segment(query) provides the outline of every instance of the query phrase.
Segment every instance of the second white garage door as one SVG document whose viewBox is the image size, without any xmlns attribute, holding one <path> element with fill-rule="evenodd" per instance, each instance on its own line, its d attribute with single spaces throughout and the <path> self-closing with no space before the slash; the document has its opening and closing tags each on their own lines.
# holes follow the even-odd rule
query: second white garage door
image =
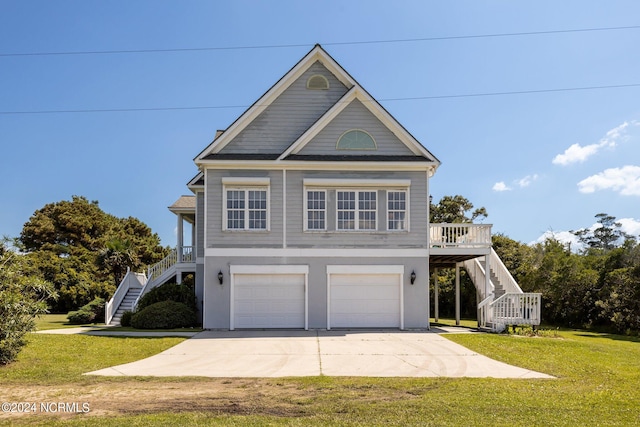
<svg viewBox="0 0 640 427">
<path fill-rule="evenodd" d="M 402 328 L 401 311 L 401 274 L 329 274 L 330 286 L 330 302 L 328 327 L 385 327 Z"/>
<path fill-rule="evenodd" d="M 233 296 L 232 329 L 237 328 L 305 328 L 305 274 L 237 274 L 233 274 Z"/>
</svg>

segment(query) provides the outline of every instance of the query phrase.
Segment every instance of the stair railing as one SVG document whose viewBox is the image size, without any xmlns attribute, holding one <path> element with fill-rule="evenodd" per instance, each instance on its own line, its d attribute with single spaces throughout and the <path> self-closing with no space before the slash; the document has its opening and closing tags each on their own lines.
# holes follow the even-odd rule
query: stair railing
<svg viewBox="0 0 640 427">
<path fill-rule="evenodd" d="M 494 285 L 490 280 L 490 287 L 488 295 L 485 290 L 485 270 L 483 266 L 479 261 L 477 257 L 476 258 L 462 262 L 464 267 L 479 293 L 480 297 L 484 300 L 490 295 L 493 296 L 495 289 Z M 482 286 L 477 285 L 482 283 Z"/>
<path fill-rule="evenodd" d="M 515 280 L 498 255 L 493 248 L 491 248 L 490 259 L 489 261 L 491 269 L 498 279 L 498 281 L 505 291 L 507 293 L 521 293 L 523 292 Z"/>
<path fill-rule="evenodd" d="M 485 328 L 494 321 L 492 316 L 493 312 L 491 305 L 494 295 L 490 294 L 488 297 L 478 304 L 479 327 Z"/>
<path fill-rule="evenodd" d="M 105 324 L 109 325 L 115 313 L 123 300 L 129 289 L 130 285 L 130 277 L 133 273 L 128 268 L 125 276 L 120 283 L 111 299 L 106 303 L 105 308 Z"/>
<path fill-rule="evenodd" d="M 178 262 L 178 256 L 177 249 L 173 248 L 167 256 L 159 262 L 148 268 L 147 277 L 149 282 L 150 281 L 154 280 L 162 275 L 166 271 Z"/>
<path fill-rule="evenodd" d="M 507 325 L 514 324 L 539 325 L 541 320 L 541 293 L 506 293 L 494 301 L 490 304 L 493 314 L 494 329 L 500 325 L 503 327 Z"/>
</svg>

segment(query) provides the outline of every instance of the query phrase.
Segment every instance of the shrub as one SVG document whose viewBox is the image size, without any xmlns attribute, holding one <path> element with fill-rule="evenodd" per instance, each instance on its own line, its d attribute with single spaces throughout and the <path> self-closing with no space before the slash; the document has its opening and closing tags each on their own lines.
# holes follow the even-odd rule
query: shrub
<svg viewBox="0 0 640 427">
<path fill-rule="evenodd" d="M 79 324 L 96 323 L 100 321 L 100 319 L 104 319 L 105 313 L 105 300 L 98 297 L 87 304 L 83 306 L 77 311 L 70 312 L 67 317 L 70 324 Z"/>
<path fill-rule="evenodd" d="M 90 311 L 81 309 L 81 310 L 69 312 L 67 316 L 69 323 L 74 324 L 86 324 L 90 323 L 94 321 L 96 317 L 94 313 Z"/>
<path fill-rule="evenodd" d="M 133 314 L 133 312 L 131 311 L 124 311 L 122 315 L 120 321 L 120 326 L 125 327 L 130 327 Z"/>
<path fill-rule="evenodd" d="M 197 321 L 195 312 L 185 304 L 173 301 L 162 301 L 150 305 L 139 311 L 134 314 L 131 319 L 131 324 L 134 328 L 141 329 L 168 329 L 184 327 L 190 327 L 195 325 Z"/>
<path fill-rule="evenodd" d="M 172 301 L 181 303 L 185 305 L 195 312 L 197 310 L 196 305 L 196 298 L 195 293 L 191 287 L 185 284 L 181 285 L 174 283 L 166 283 L 164 284 L 149 291 L 149 292 L 142 296 L 137 306 L 137 311 L 140 311 L 153 304 L 164 301 Z"/>
</svg>

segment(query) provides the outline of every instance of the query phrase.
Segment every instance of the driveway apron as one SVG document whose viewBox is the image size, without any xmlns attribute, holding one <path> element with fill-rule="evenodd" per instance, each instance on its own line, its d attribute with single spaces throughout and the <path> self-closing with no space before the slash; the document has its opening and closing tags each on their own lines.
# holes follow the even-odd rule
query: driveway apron
<svg viewBox="0 0 640 427">
<path fill-rule="evenodd" d="M 330 330 L 291 331 L 287 330 L 259 331 L 205 331 L 157 355 L 138 361 L 87 373 L 90 375 L 115 376 L 193 376 L 216 377 L 286 377 L 309 376 L 424 377 L 483 377 L 506 378 L 554 378 L 548 375 L 509 365 L 478 354 L 445 338 L 441 334 L 430 331 L 396 331 Z"/>
</svg>

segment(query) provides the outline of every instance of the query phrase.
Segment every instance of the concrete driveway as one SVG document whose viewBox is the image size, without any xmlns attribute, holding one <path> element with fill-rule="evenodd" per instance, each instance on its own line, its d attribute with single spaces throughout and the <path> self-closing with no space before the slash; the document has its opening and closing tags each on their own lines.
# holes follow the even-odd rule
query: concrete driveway
<svg viewBox="0 0 640 427">
<path fill-rule="evenodd" d="M 483 377 L 506 378 L 554 378 L 547 375 L 505 364 L 478 354 L 448 340 L 436 332 L 311 330 L 307 331 L 205 331 L 157 355 L 138 361 L 88 373 L 88 375 L 119 376 L 193 376 L 216 377 L 253 377 L 328 376 L 407 377 Z"/>
</svg>

